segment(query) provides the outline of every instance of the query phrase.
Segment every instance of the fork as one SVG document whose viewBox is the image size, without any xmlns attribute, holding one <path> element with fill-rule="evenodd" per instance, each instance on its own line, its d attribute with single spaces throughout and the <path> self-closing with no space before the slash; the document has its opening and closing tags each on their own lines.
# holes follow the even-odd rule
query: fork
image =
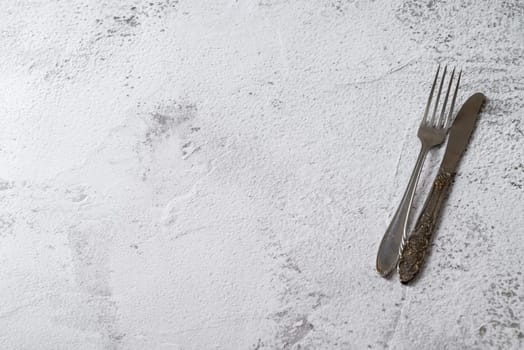
<svg viewBox="0 0 524 350">
<path fill-rule="evenodd" d="M 428 118 L 433 97 L 439 76 L 440 68 L 439 64 L 431 89 L 426 106 L 423 118 L 418 130 L 418 137 L 421 143 L 421 148 L 414 168 L 406 190 L 403 196 L 400 204 L 394 216 L 381 241 L 377 257 L 376 266 L 377 271 L 384 277 L 388 276 L 396 267 L 398 262 L 399 256 L 407 236 L 407 224 L 416 188 L 424 162 L 429 150 L 443 143 L 445 139 L 452 120 L 452 115 L 462 72 L 459 72 L 452 99 L 449 110 L 446 116 L 446 107 L 455 74 L 455 67 L 453 70 L 449 79 L 448 85 L 441 111 L 439 117 L 437 111 L 442 90 L 447 70 L 447 66 L 444 67 L 431 117 Z"/>
</svg>

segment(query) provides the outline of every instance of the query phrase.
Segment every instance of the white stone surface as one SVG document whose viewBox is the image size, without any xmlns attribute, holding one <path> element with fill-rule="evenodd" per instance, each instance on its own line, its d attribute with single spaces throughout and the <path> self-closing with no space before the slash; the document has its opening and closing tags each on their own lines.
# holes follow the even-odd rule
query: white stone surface
<svg viewBox="0 0 524 350">
<path fill-rule="evenodd" d="M 524 4 L 520 1 L 342 1 L 231 0 L 49 1 L 3 1 L 0 16 L 0 77 L 0 349 L 8 349 L 446 349 L 519 349 L 524 347 L 524 281 L 522 260 L 524 247 Z M 417 128 L 437 63 L 457 65 L 465 69 L 459 103 L 478 90 L 489 97 L 447 202 L 424 276 L 408 287 L 379 277 L 374 268 L 377 245 L 400 199 L 418 151 Z M 428 158 L 416 203 L 423 201 L 442 150 Z"/>
</svg>

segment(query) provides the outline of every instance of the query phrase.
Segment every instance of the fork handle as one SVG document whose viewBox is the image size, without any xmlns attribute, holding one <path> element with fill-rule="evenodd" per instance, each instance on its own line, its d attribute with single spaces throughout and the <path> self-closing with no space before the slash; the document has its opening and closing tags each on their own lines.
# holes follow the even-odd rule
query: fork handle
<svg viewBox="0 0 524 350">
<path fill-rule="evenodd" d="M 437 176 L 419 217 L 416 224 L 413 232 L 406 241 L 401 254 L 398 267 L 399 276 L 402 283 L 407 283 L 413 279 L 419 272 L 423 264 L 431 243 L 431 238 L 435 228 L 435 223 L 437 219 L 442 205 L 455 174 L 440 168 Z"/>
<path fill-rule="evenodd" d="M 423 144 L 421 149 L 406 190 L 399 206 L 381 241 L 377 255 L 376 268 L 379 273 L 386 278 L 397 266 L 399 256 L 399 252 L 402 242 L 406 236 L 406 227 L 414 196 L 416 187 L 418 182 L 424 161 L 430 148 Z"/>
</svg>

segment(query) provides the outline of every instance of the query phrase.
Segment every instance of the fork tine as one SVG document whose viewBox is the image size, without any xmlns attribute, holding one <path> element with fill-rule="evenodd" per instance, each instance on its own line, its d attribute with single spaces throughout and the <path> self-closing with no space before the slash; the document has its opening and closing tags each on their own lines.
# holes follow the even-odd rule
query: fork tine
<svg viewBox="0 0 524 350">
<path fill-rule="evenodd" d="M 445 97 L 440 115 L 438 122 L 436 126 L 442 128 L 444 127 L 445 119 L 444 119 L 446 107 L 448 100 L 449 94 L 451 89 L 454 76 L 455 72 L 455 68 L 453 68 L 449 81 L 447 91 Z"/>
<path fill-rule="evenodd" d="M 434 106 L 433 113 L 433 114 L 430 121 L 430 125 L 433 127 L 436 121 L 436 113 L 438 106 L 443 85 L 443 83 L 445 79 L 447 68 L 445 65 L 439 86 L 439 88 L 436 101 Z"/>
<path fill-rule="evenodd" d="M 422 122 L 421 121 L 421 125 L 426 125 L 427 123 L 427 118 L 435 88 L 439 73 L 440 69 L 440 65 L 439 63 L 437 70 L 431 89 L 430 93 L 425 110 Z"/>
<path fill-rule="evenodd" d="M 453 97 L 451 103 L 449 113 L 445 124 L 444 127 L 447 128 L 451 126 L 452 117 L 453 115 L 453 111 L 456 99 L 460 81 L 462 72 L 462 70 L 460 70 L 458 76 Z"/>
</svg>

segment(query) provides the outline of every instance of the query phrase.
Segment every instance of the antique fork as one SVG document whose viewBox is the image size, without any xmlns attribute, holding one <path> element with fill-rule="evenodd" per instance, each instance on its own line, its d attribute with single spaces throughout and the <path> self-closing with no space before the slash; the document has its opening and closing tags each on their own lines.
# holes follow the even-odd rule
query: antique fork
<svg viewBox="0 0 524 350">
<path fill-rule="evenodd" d="M 436 85 L 439 77 L 440 66 L 439 64 L 431 89 L 425 110 L 423 118 L 418 130 L 418 137 L 421 143 L 421 149 L 406 190 L 403 196 L 400 204 L 394 216 L 381 241 L 377 257 L 376 266 L 378 272 L 385 277 L 388 275 L 396 268 L 401 250 L 407 235 L 407 223 L 413 200 L 415 191 L 424 161 L 430 149 L 443 143 L 446 137 L 447 133 L 452 121 L 452 115 L 460 81 L 461 76 L 461 72 L 459 73 L 449 110 L 446 116 L 446 108 L 455 73 L 455 68 L 451 74 L 441 111 L 439 117 L 437 111 L 442 90 L 447 70 L 447 66 L 444 67 L 431 117 L 428 117 Z"/>
</svg>

